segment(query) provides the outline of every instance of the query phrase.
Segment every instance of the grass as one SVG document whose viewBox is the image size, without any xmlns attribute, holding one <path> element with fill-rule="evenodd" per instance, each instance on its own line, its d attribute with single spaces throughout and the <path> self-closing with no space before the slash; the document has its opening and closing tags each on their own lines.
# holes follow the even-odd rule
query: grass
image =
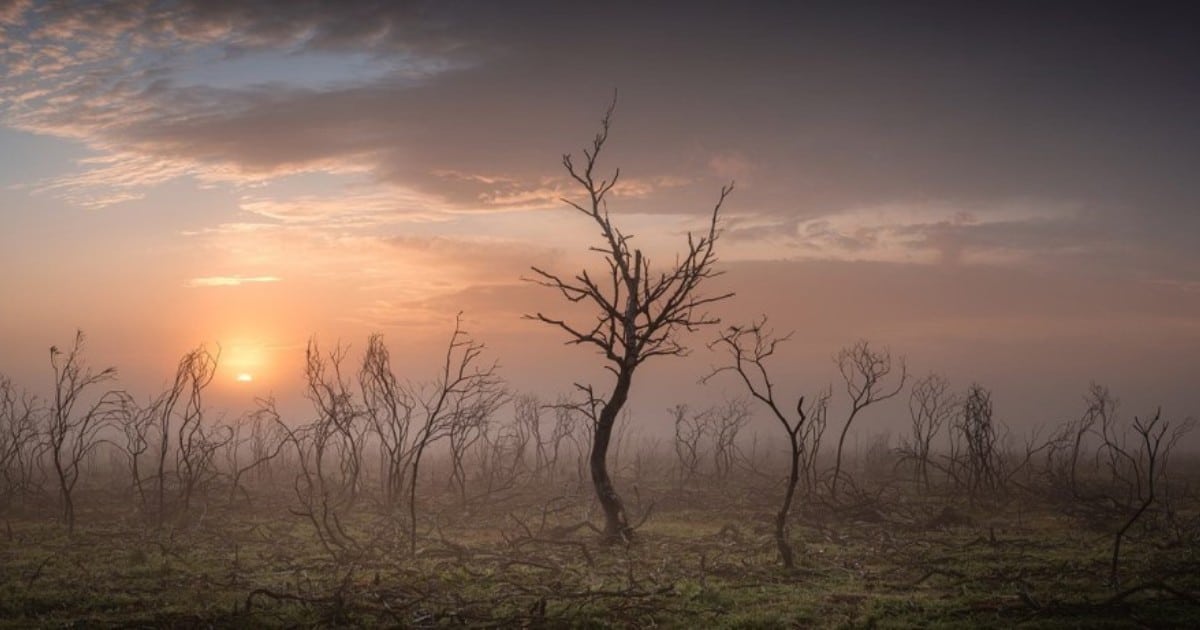
<svg viewBox="0 0 1200 630">
<path fill-rule="evenodd" d="M 289 513 L 283 501 L 260 500 L 251 505 L 214 498 L 208 509 L 159 528 L 99 497 L 84 509 L 74 538 L 47 515 L 11 516 L 0 536 L 0 627 L 312 627 L 343 626 L 710 627 L 729 628 L 1194 627 L 1200 624 L 1200 560 L 1195 538 L 1172 540 L 1162 520 L 1149 519 L 1135 530 L 1124 552 L 1120 589 L 1107 584 L 1114 518 L 1109 528 L 1063 516 L 1059 505 L 1012 499 L 946 511 L 952 497 L 921 496 L 911 491 L 883 493 L 865 511 L 801 501 L 790 530 L 800 566 L 790 573 L 779 567 L 770 528 L 771 504 L 756 505 L 744 487 L 709 483 L 681 494 L 669 488 L 641 493 L 663 499 L 631 545 L 603 546 L 588 528 L 555 538 L 553 528 L 578 522 L 589 508 L 587 495 L 556 499 L 557 511 L 544 517 L 546 500 L 527 491 L 465 509 L 453 503 L 426 506 L 417 555 L 409 554 L 403 536 L 365 508 L 345 516 L 347 528 L 362 546 L 335 559 L 320 545 L 307 521 Z"/>
</svg>

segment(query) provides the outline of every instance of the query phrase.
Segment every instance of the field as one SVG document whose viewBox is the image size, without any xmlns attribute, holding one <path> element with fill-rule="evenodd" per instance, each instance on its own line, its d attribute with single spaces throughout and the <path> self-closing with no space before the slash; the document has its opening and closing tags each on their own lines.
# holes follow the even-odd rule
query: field
<svg viewBox="0 0 1200 630">
<path fill-rule="evenodd" d="M 1085 505 L 1017 489 L 968 502 L 961 493 L 919 489 L 886 473 L 831 502 L 818 491 L 803 494 L 793 511 L 790 532 L 799 565 L 789 572 L 780 566 L 771 533 L 771 520 L 782 486 L 746 471 L 721 480 L 702 476 L 687 483 L 670 480 L 670 461 L 662 461 L 660 476 L 648 464 L 622 484 L 640 527 L 630 543 L 605 544 L 590 524 L 594 500 L 578 480 L 526 482 L 464 503 L 445 491 L 422 502 L 415 554 L 399 517 L 389 518 L 366 496 L 340 517 L 338 544 L 322 544 L 312 520 L 297 511 L 283 484 L 260 483 L 253 493 L 208 496 L 161 524 L 134 506 L 128 495 L 94 487 L 80 493 L 77 530 L 70 537 L 51 512 L 13 508 L 0 535 L 0 625 L 7 627 L 322 627 L 329 626 L 634 627 L 1193 627 L 1200 622 L 1200 564 L 1196 504 L 1172 513 L 1154 510 L 1131 528 L 1120 559 L 1120 584 L 1109 583 L 1114 532 L 1123 524 L 1119 514 L 1084 509 Z"/>
<path fill-rule="evenodd" d="M 1018 438 L 992 417 L 991 392 L 976 384 L 960 397 L 936 375 L 915 381 L 909 389 L 910 435 L 879 434 L 851 452 L 842 448 L 857 410 L 900 393 L 906 381 L 881 390 L 889 363 L 859 344 L 860 379 L 848 378 L 852 409 L 840 426 L 829 421 L 830 393 L 799 404 L 790 420 L 768 395 L 758 397 L 780 421 L 774 427 L 753 425 L 753 399 L 730 399 L 705 409 L 672 408 L 674 435 L 656 437 L 623 413 L 608 443 L 594 405 L 510 394 L 490 369 L 470 369 L 477 352 L 455 333 L 443 377 L 432 386 L 400 385 L 377 338 L 369 344 L 356 390 L 341 375 L 343 354 L 310 352 L 307 373 L 314 418 L 304 424 L 285 421 L 270 398 L 235 419 L 209 413 L 200 396 L 217 363 L 201 349 L 183 357 L 174 386 L 143 405 L 119 390 L 103 394 L 83 413 L 72 402 L 95 378 L 68 369 L 50 406 L 0 380 L 0 625 L 15 627 L 1012 627 L 1194 627 L 1200 623 L 1200 461 L 1180 447 L 1195 423 L 1161 415 L 1122 417 L 1109 390 L 1093 385 L 1080 418 Z"/>
</svg>

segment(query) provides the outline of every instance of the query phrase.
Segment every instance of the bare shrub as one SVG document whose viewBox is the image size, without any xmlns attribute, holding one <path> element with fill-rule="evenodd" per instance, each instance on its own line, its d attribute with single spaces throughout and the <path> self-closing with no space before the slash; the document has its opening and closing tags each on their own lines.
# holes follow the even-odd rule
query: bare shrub
<svg viewBox="0 0 1200 630">
<path fill-rule="evenodd" d="M 892 358 L 888 349 L 872 348 L 867 340 L 860 340 L 842 350 L 834 357 L 852 405 L 839 436 L 830 488 L 831 497 L 836 499 L 839 480 L 842 474 L 843 451 L 846 437 L 854 421 L 865 408 L 894 397 L 902 390 L 907 380 L 907 368 L 903 356 L 898 360 L 900 373 L 895 386 L 890 389 L 886 382 L 894 368 Z"/>
<path fill-rule="evenodd" d="M 993 408 L 990 391 L 978 384 L 972 384 L 963 399 L 953 429 L 958 447 L 954 458 L 961 473 L 961 479 L 972 497 L 978 496 L 981 492 L 998 490 L 1000 486 L 1001 479 L 996 427 L 993 418 Z"/>
<path fill-rule="evenodd" d="M 116 369 L 110 367 L 96 373 L 84 364 L 81 356 L 84 340 L 83 332 L 77 332 L 72 348 L 64 354 L 55 345 L 50 348 L 50 360 L 54 375 L 54 388 L 45 435 L 58 487 L 63 519 L 69 533 L 74 534 L 76 519 L 73 492 L 81 474 L 81 468 L 86 458 L 98 444 L 98 435 L 104 426 L 110 398 L 105 395 L 78 413 L 76 408 L 85 392 L 95 385 L 116 378 Z"/>
<path fill-rule="evenodd" d="M 940 375 L 931 373 L 914 383 L 911 389 L 908 406 L 911 423 L 911 432 L 909 436 L 901 438 L 900 452 L 902 456 L 913 461 L 915 478 L 928 490 L 931 486 L 929 471 L 932 464 L 932 447 L 935 440 L 942 430 L 951 420 L 960 403 L 956 395 L 951 391 L 949 381 Z"/>
<path fill-rule="evenodd" d="M 686 483 L 690 481 L 696 476 L 701 459 L 702 451 L 702 441 L 708 427 L 703 414 L 691 413 L 689 407 L 684 404 L 679 404 L 668 410 L 673 417 L 674 431 L 674 450 L 679 471 L 679 483 Z"/>
<path fill-rule="evenodd" d="M 176 451 L 176 473 L 179 487 L 181 512 L 187 514 L 195 493 L 217 476 L 216 453 L 232 439 L 232 429 L 226 425 L 206 423 L 203 393 L 214 378 L 220 355 L 214 355 L 202 346 L 185 357 L 185 364 L 188 384 L 179 417 Z"/>
<path fill-rule="evenodd" d="M 379 448 L 381 487 L 381 499 L 385 512 L 392 513 L 398 510 L 403 501 L 404 490 L 413 452 L 410 435 L 416 403 L 408 389 L 402 385 L 392 371 L 390 364 L 390 354 L 380 334 L 370 336 L 359 374 L 359 381 L 363 404 L 363 412 L 370 430 Z"/>
<path fill-rule="evenodd" d="M 226 445 L 226 463 L 230 481 L 230 502 L 234 501 L 239 491 L 245 493 L 248 500 L 249 495 L 243 484 L 243 478 L 252 471 L 259 472 L 267 468 L 270 464 L 281 452 L 286 444 L 285 436 L 280 429 L 281 421 L 274 398 L 256 399 L 257 408 L 253 412 L 239 417 L 231 426 L 231 438 Z M 247 451 L 248 458 L 243 459 L 243 451 Z"/>
<path fill-rule="evenodd" d="M 732 473 L 738 457 L 738 438 L 741 431 L 752 418 L 749 401 L 744 398 L 736 398 L 727 400 L 707 410 L 705 414 L 710 431 L 712 447 L 713 473 L 719 479 L 728 478 Z"/>
<path fill-rule="evenodd" d="M 19 500 L 23 501 L 40 491 L 41 466 L 45 443 L 40 439 L 41 431 L 39 424 L 43 417 L 43 411 L 35 397 L 25 392 L 18 392 L 12 380 L 0 374 L 0 511 Z"/>
</svg>

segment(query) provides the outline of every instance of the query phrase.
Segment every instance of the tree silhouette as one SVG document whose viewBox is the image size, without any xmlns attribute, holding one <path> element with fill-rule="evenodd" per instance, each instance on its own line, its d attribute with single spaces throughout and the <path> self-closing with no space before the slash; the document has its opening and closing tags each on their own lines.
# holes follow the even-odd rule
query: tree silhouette
<svg viewBox="0 0 1200 630">
<path fill-rule="evenodd" d="M 84 364 L 82 356 L 84 337 L 82 331 L 77 331 L 71 350 L 63 352 L 56 345 L 49 348 L 50 361 L 54 374 L 53 398 L 46 430 L 46 437 L 62 504 L 64 522 L 70 534 L 74 533 L 76 521 L 73 493 L 81 474 L 81 468 L 86 456 L 99 444 L 98 434 L 104 427 L 111 394 L 106 394 L 80 414 L 76 412 L 76 407 L 85 391 L 96 385 L 116 377 L 116 369 L 111 367 L 96 373 Z"/>
<path fill-rule="evenodd" d="M 645 361 L 656 356 L 682 356 L 688 351 L 679 338 L 681 333 L 720 321 L 702 311 L 703 307 L 731 296 L 732 292 L 707 298 L 698 292 L 703 281 L 716 276 L 714 246 L 718 238 L 717 221 L 723 202 L 732 190 L 732 185 L 722 187 L 706 231 L 698 237 L 688 234 L 687 251 L 668 268 L 652 273 L 649 258 L 629 243 L 632 237 L 614 225 L 608 212 L 607 197 L 619 180 L 619 168 L 610 178 L 597 180 L 596 163 L 608 137 L 615 99 L 601 120 L 601 127 L 589 149 L 585 147 L 583 168 L 577 167 L 569 153 L 561 160 L 568 174 L 582 187 L 587 199 L 581 203 L 564 199 L 567 204 L 593 221 L 600 230 L 600 243 L 590 248 L 604 258 L 608 277 L 598 279 L 586 270 L 568 279 L 533 266 L 534 282 L 557 290 L 568 302 L 589 304 L 596 310 L 594 321 L 578 325 L 540 312 L 525 317 L 554 326 L 568 334 L 568 344 L 593 345 L 603 355 L 616 380 L 607 398 L 599 398 L 590 385 L 575 384 L 588 398 L 583 408 L 590 413 L 594 424 L 590 469 L 594 488 L 605 515 L 605 539 L 612 541 L 628 540 L 632 535 L 622 504 L 608 473 L 606 458 L 614 424 L 629 395 L 636 369 Z"/>
<path fill-rule="evenodd" d="M 800 477 L 805 445 L 803 432 L 808 415 L 805 410 L 804 396 L 799 397 L 793 414 L 785 412 L 776 396 L 775 385 L 766 366 L 767 361 L 775 354 L 778 344 L 790 340 L 790 334 L 779 337 L 766 328 L 766 316 L 748 326 L 731 326 L 720 334 L 710 347 L 719 348 L 728 354 L 727 364 L 715 369 L 704 381 L 724 372 L 733 372 L 742 382 L 751 396 L 765 405 L 787 434 L 789 449 L 789 472 L 783 500 L 774 520 L 774 536 L 782 564 L 788 571 L 795 568 L 794 552 L 790 544 L 787 519 L 791 509 Z"/>
</svg>

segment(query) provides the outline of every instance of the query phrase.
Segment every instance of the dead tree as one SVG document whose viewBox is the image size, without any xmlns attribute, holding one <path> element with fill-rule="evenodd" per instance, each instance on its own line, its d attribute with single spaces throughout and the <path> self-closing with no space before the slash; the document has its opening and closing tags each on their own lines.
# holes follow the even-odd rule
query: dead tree
<svg viewBox="0 0 1200 630">
<path fill-rule="evenodd" d="M 813 492 L 817 487 L 819 479 L 819 459 L 820 449 L 827 426 L 829 405 L 832 398 L 832 385 L 826 385 L 809 404 L 805 412 L 807 418 L 798 434 L 800 449 L 800 466 L 801 478 L 805 491 L 809 493 Z"/>
<path fill-rule="evenodd" d="M 347 354 L 347 347 L 339 345 L 326 356 L 322 354 L 315 339 L 309 341 L 306 357 L 307 396 L 318 414 L 313 426 L 319 434 L 320 454 L 333 456 L 338 468 L 336 472 L 326 471 L 324 458 L 313 463 L 324 479 L 335 479 L 339 487 L 338 491 L 345 499 L 348 507 L 356 501 L 360 490 L 367 425 L 363 420 L 361 408 L 356 402 L 348 381 L 343 375 L 342 367 Z"/>
<path fill-rule="evenodd" d="M 64 521 L 70 534 L 74 533 L 76 521 L 73 497 L 73 491 L 80 477 L 81 464 L 98 443 L 98 434 L 104 426 L 107 398 L 103 396 L 84 411 L 77 412 L 76 407 L 85 391 L 98 384 L 116 377 L 116 369 L 111 367 L 96 373 L 83 364 L 81 355 L 85 335 L 80 331 L 76 335 L 72 348 L 66 354 L 53 345 L 50 349 L 50 360 L 54 375 L 53 399 L 46 429 L 46 438 L 58 486 Z"/>
<path fill-rule="evenodd" d="M 140 405 L 129 395 L 122 393 L 115 398 L 112 412 L 110 416 L 125 441 L 120 445 L 124 452 L 130 478 L 131 498 L 136 501 L 139 510 L 145 510 L 147 500 L 142 470 L 142 456 L 150 450 L 150 438 L 157 416 L 156 400 L 151 400 L 147 406 Z"/>
<path fill-rule="evenodd" d="M 359 375 L 359 380 L 365 414 L 371 431 L 379 443 L 382 492 L 382 503 L 386 511 L 394 512 L 402 503 L 407 471 L 412 453 L 410 445 L 410 430 L 416 403 L 410 391 L 399 382 L 391 369 L 389 352 L 380 335 L 376 334 L 370 337 Z"/>
<path fill-rule="evenodd" d="M 972 384 L 961 404 L 961 409 L 954 429 L 963 440 L 965 449 L 964 460 L 961 465 L 968 492 L 973 497 L 982 491 L 997 491 L 1001 479 L 998 468 L 997 435 L 993 418 L 993 408 L 990 391 L 978 384 Z"/>
<path fill-rule="evenodd" d="M 871 347 L 868 341 L 860 340 L 850 346 L 842 349 L 835 358 L 851 403 L 851 408 L 838 440 L 830 489 L 831 497 L 836 499 L 839 480 L 841 476 L 845 439 L 854 421 L 863 410 L 871 405 L 895 397 L 903 388 L 907 379 L 907 368 L 903 357 L 899 358 L 900 378 L 894 389 L 887 389 L 886 380 L 893 370 L 891 354 L 886 348 L 879 350 Z"/>
<path fill-rule="evenodd" d="M 575 324 L 540 312 L 526 317 L 557 327 L 568 335 L 567 343 L 592 346 L 602 354 L 615 381 L 607 398 L 597 398 L 592 387 L 576 384 L 590 399 L 586 403 L 597 409 L 593 430 L 590 468 L 594 489 L 605 515 L 604 537 L 610 541 L 628 540 L 632 535 L 624 507 L 609 475 L 607 458 L 614 425 L 628 398 L 636 369 L 645 361 L 655 356 L 681 356 L 687 353 L 680 339 L 681 333 L 720 321 L 702 312 L 706 306 L 733 295 L 701 296 L 700 289 L 705 280 L 718 276 L 714 246 L 718 238 L 717 221 L 721 207 L 733 186 L 723 187 L 704 232 L 698 237 L 688 234 L 687 251 L 665 270 L 653 273 L 649 258 L 631 244 L 631 237 L 614 225 L 608 212 L 607 197 L 617 183 L 620 171 L 605 179 L 595 172 L 598 158 L 608 138 L 615 100 L 602 119 L 600 128 L 589 149 L 584 149 L 585 164 L 578 168 L 570 154 L 564 155 L 562 163 L 569 176 L 582 187 L 586 200 L 565 202 L 589 219 L 600 231 L 600 243 L 591 249 L 603 256 L 607 277 L 596 278 L 586 269 L 570 279 L 533 267 L 537 283 L 557 291 L 569 302 L 591 306 L 596 312 L 593 321 Z"/>
<path fill-rule="evenodd" d="M 0 512 L 16 498 L 25 499 L 33 490 L 43 450 L 39 424 L 43 412 L 36 398 L 25 392 L 19 392 L 9 378 L 0 375 Z"/>
<path fill-rule="evenodd" d="M 928 490 L 931 485 L 929 474 L 933 441 L 951 418 L 959 403 L 957 398 L 950 390 L 950 383 L 942 376 L 932 373 L 914 382 L 911 389 L 908 406 L 911 422 L 911 435 L 902 441 L 901 451 L 904 457 L 913 459 L 916 479 Z"/>
<path fill-rule="evenodd" d="M 1115 534 L 1110 569 L 1110 583 L 1113 588 L 1120 588 L 1119 566 L 1122 543 L 1129 530 L 1158 499 L 1157 485 L 1165 476 L 1165 466 L 1173 447 L 1194 425 L 1190 419 L 1176 427 L 1175 431 L 1169 433 L 1171 422 L 1161 421 L 1161 409 L 1157 409 L 1153 417 L 1147 421 L 1134 417 L 1131 427 L 1134 434 L 1135 445 L 1127 446 L 1123 440 L 1119 443 L 1111 433 L 1106 431 L 1104 447 L 1108 452 L 1114 467 L 1114 475 L 1119 475 L 1131 487 L 1136 489 L 1130 498 L 1127 509 L 1128 517 Z"/>
<path fill-rule="evenodd" d="M 455 420 L 477 412 L 482 407 L 495 407 L 507 395 L 503 382 L 497 374 L 497 363 L 481 364 L 480 360 L 485 346 L 473 340 L 462 327 L 461 313 L 456 318 L 455 327 L 448 344 L 440 376 L 419 395 L 413 396 L 424 420 L 414 439 L 408 480 L 409 532 L 411 554 L 416 552 L 417 522 L 416 494 L 420 463 L 423 455 L 429 446 L 446 435 Z"/>
<path fill-rule="evenodd" d="M 457 488 L 461 502 L 464 507 L 468 504 L 466 456 L 469 449 L 486 436 L 492 421 L 492 417 L 504 400 L 502 391 L 498 390 L 495 395 L 481 397 L 466 406 L 456 410 L 449 420 L 446 433 L 448 439 L 451 464 L 450 485 Z M 508 480 L 515 479 L 517 468 L 525 465 L 525 449 L 531 438 L 531 433 L 514 430 L 521 426 L 518 422 L 513 428 L 512 434 L 521 436 L 519 447 L 515 449 L 509 470 Z M 489 486 L 489 493 L 493 488 Z"/>
<path fill-rule="evenodd" d="M 569 444 L 574 455 L 573 466 L 578 486 L 582 491 L 586 475 L 587 463 L 590 458 L 590 434 L 587 415 L 581 411 L 577 405 L 572 403 L 565 396 L 561 396 L 553 406 L 555 417 L 554 426 L 551 439 L 553 446 L 551 451 L 556 471 L 558 467 L 557 463 Z"/>
<path fill-rule="evenodd" d="M 196 391 L 195 377 L 211 380 L 215 367 L 216 358 L 202 346 L 185 354 L 178 363 L 174 379 L 169 387 L 152 402 L 150 406 L 154 411 L 158 433 L 158 445 L 155 487 L 158 525 L 162 526 L 167 515 L 166 499 L 168 470 L 167 463 L 172 452 L 172 441 L 173 421 L 178 413 L 185 419 L 190 412 L 185 405 L 183 412 L 177 408 L 185 395 Z M 175 428 L 176 434 L 181 431 Z"/>
<path fill-rule="evenodd" d="M 520 431 L 512 424 L 504 424 L 488 422 L 483 424 L 479 439 L 474 442 L 474 477 L 480 489 L 479 496 L 488 497 L 503 490 L 511 489 L 516 485 L 522 469 L 526 467 L 524 454 L 529 442 L 528 434 Z M 466 505 L 468 501 L 464 492 L 462 504 Z"/>
<path fill-rule="evenodd" d="M 674 431 L 674 449 L 679 467 L 679 484 L 684 484 L 692 480 L 698 471 L 699 464 L 701 457 L 702 441 L 707 429 L 703 414 L 690 413 L 687 404 L 679 404 L 668 410 L 673 417 Z"/>
<path fill-rule="evenodd" d="M 1077 499 L 1084 498 L 1085 494 L 1081 486 L 1078 474 L 1079 461 L 1086 448 L 1086 441 L 1097 433 L 1096 428 L 1098 424 L 1104 433 L 1101 437 L 1102 442 L 1106 436 L 1116 415 L 1118 403 L 1106 387 L 1092 382 L 1085 398 L 1088 407 L 1083 415 L 1069 427 L 1071 440 L 1068 473 L 1069 485 L 1072 495 Z"/>
<path fill-rule="evenodd" d="M 176 474 L 179 485 L 179 496 L 182 513 L 187 514 L 195 491 L 215 474 L 215 459 L 217 451 L 233 437 L 228 427 L 206 425 L 203 395 L 215 376 L 219 358 L 219 350 L 215 355 L 202 346 L 185 356 L 186 380 L 188 385 L 185 389 L 179 416 L 176 450 Z"/>
<path fill-rule="evenodd" d="M 328 418 L 318 418 L 309 424 L 296 428 L 290 427 L 275 415 L 274 420 L 286 443 L 295 449 L 298 469 L 293 482 L 293 491 L 300 505 L 299 509 L 290 510 L 292 514 L 302 517 L 309 521 L 318 540 L 333 559 L 341 561 L 360 552 L 358 541 L 345 530 L 341 518 L 350 502 L 345 486 L 323 463 L 332 447 L 331 443 L 336 437 L 335 431 L 330 430 Z"/>
<path fill-rule="evenodd" d="M 248 501 L 250 496 L 242 483 L 243 477 L 251 471 L 258 470 L 267 465 L 278 456 L 286 444 L 286 440 L 278 428 L 281 423 L 273 396 L 265 399 L 256 399 L 257 408 L 253 412 L 242 416 L 231 425 L 232 437 L 226 446 L 226 457 L 230 480 L 230 503 L 235 501 L 239 490 L 245 493 Z M 242 460 L 242 452 L 247 446 L 249 451 L 249 461 Z"/>
<path fill-rule="evenodd" d="M 737 441 L 740 432 L 751 419 L 752 415 L 747 399 L 742 398 L 728 400 L 709 409 L 706 413 L 711 436 L 714 474 L 719 479 L 727 478 L 732 472 L 738 455 Z"/>
<path fill-rule="evenodd" d="M 543 435 L 543 421 L 542 412 L 544 407 L 538 398 L 530 393 L 515 397 L 513 401 L 513 421 L 516 426 L 521 427 L 521 431 L 529 436 L 529 442 L 532 447 L 534 461 L 532 471 L 535 478 L 540 478 L 550 465 L 551 457 L 550 451 L 552 444 L 553 435 Z"/>
<path fill-rule="evenodd" d="M 451 469 L 449 486 L 457 490 L 461 502 L 464 507 L 468 504 L 467 487 L 467 473 L 465 459 L 468 452 L 483 436 L 488 430 L 488 415 L 468 413 L 452 418 L 448 426 L 446 432 Z"/>
<path fill-rule="evenodd" d="M 775 517 L 775 540 L 784 567 L 790 570 L 795 566 L 794 554 L 789 541 L 787 523 L 796 488 L 800 479 L 803 443 L 799 435 L 807 418 L 804 406 L 804 397 L 800 396 L 796 405 L 794 418 L 784 413 L 775 397 L 774 385 L 766 368 L 766 361 L 774 355 L 778 344 L 789 339 L 791 334 L 777 338 L 773 332 L 765 329 L 766 316 L 760 320 L 746 327 L 733 326 L 725 330 L 711 346 L 719 347 L 728 354 L 729 363 L 714 370 L 704 381 L 708 380 L 720 373 L 728 371 L 735 373 L 741 380 L 752 397 L 765 404 L 787 435 L 790 449 L 789 460 L 789 473 L 783 501 Z"/>
</svg>

